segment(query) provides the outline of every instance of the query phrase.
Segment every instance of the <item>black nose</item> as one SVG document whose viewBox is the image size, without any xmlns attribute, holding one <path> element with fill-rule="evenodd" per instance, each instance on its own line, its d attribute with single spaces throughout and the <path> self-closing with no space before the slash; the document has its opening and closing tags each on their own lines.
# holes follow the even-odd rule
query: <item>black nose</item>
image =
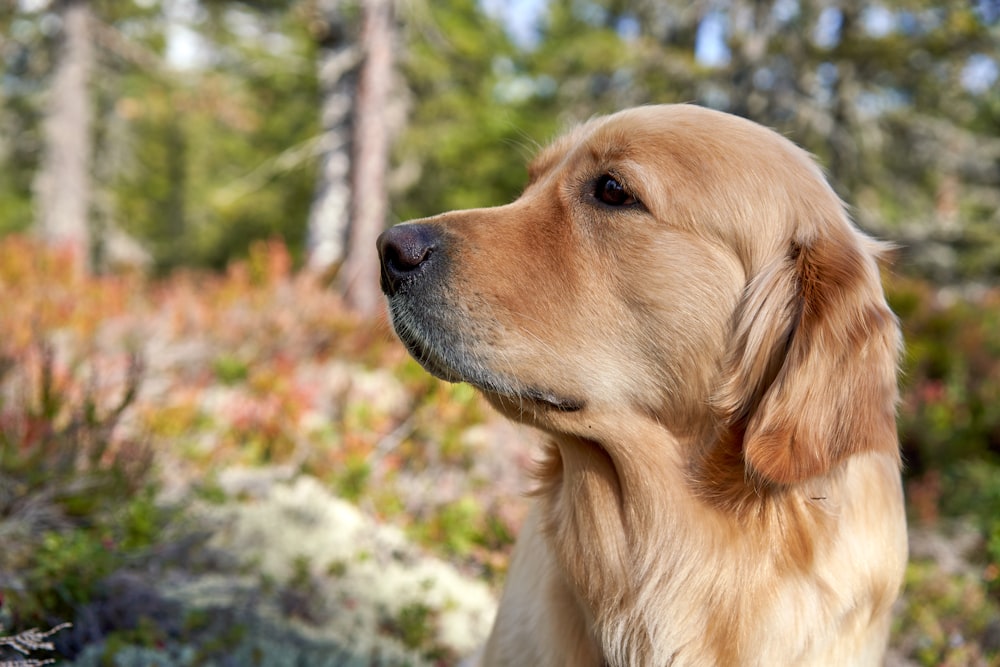
<svg viewBox="0 0 1000 667">
<path fill-rule="evenodd" d="M 381 265 L 381 289 L 387 295 L 392 296 L 403 286 L 411 282 L 426 271 L 440 245 L 439 235 L 433 227 L 420 224 L 405 224 L 393 227 L 381 234 L 377 240 L 377 244 Z"/>
</svg>

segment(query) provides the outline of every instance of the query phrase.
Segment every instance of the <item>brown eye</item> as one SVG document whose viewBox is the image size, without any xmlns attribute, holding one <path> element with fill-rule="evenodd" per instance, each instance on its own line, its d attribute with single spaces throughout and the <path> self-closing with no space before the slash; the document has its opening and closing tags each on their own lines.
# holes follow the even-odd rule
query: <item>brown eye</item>
<svg viewBox="0 0 1000 667">
<path fill-rule="evenodd" d="M 613 177 L 606 174 L 597 179 L 595 186 L 595 191 L 594 196 L 601 202 L 609 206 L 619 207 L 628 206 L 636 203 L 636 199 L 626 191 L 624 187 Z"/>
</svg>

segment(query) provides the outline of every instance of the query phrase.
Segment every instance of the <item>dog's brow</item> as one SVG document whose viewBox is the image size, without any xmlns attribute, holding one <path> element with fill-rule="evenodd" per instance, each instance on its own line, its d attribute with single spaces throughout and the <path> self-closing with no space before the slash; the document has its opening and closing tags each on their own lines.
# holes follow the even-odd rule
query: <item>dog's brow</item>
<svg viewBox="0 0 1000 667">
<path fill-rule="evenodd" d="M 557 161 L 561 151 L 557 150 L 557 145 L 552 145 L 545 149 L 534 158 L 528 165 L 528 170 L 529 184 L 537 181 L 542 175 L 550 170 Z"/>
<path fill-rule="evenodd" d="M 588 125 L 582 125 L 576 127 L 566 134 L 556 140 L 545 148 L 529 163 L 528 168 L 529 183 L 533 183 L 550 170 L 567 156 L 573 146 L 579 145 L 586 135 Z"/>
</svg>

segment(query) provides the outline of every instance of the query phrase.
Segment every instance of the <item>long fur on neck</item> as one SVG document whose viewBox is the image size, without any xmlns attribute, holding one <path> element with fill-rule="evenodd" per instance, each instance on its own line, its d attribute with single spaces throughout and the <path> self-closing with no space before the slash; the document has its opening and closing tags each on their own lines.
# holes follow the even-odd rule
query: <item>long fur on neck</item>
<svg viewBox="0 0 1000 667">
<path fill-rule="evenodd" d="M 561 435 L 551 440 L 539 469 L 542 528 L 571 587 L 594 624 L 593 632 L 608 665 L 738 665 L 744 652 L 760 653 L 758 627 L 783 627 L 782 647 L 799 646 L 802 657 L 810 655 L 814 625 L 856 622 L 849 617 L 853 604 L 862 615 L 871 615 L 891 602 L 896 592 L 892 584 L 869 600 L 848 600 L 854 592 L 838 590 L 834 571 L 815 561 L 839 532 L 843 538 L 840 490 L 845 466 L 794 488 L 771 486 L 751 488 L 732 478 L 738 488 L 727 496 L 697 497 L 699 465 L 680 465 L 673 459 L 681 449 L 662 429 L 647 423 L 637 428 L 633 419 L 629 428 L 643 433 L 620 433 L 620 438 L 603 442 Z M 775 614 L 787 617 L 788 622 L 777 626 L 764 620 Z M 805 592 L 819 587 L 821 595 Z"/>
</svg>

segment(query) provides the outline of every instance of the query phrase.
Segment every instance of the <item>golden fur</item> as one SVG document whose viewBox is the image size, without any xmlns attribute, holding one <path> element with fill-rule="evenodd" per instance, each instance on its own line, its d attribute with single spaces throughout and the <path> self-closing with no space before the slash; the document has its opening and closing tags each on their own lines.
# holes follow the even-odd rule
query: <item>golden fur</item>
<svg viewBox="0 0 1000 667">
<path fill-rule="evenodd" d="M 856 229 L 809 155 L 778 135 L 748 121 L 691 105 L 642 107 L 586 122 L 540 153 L 529 168 L 529 184 L 519 199 L 503 207 L 453 212 L 395 227 L 379 238 L 383 281 L 395 329 L 417 359 L 440 378 L 473 383 L 505 415 L 543 430 L 550 437 L 539 467 L 537 500 L 520 536 L 493 632 L 480 659 L 485 666 L 876 665 L 883 659 L 892 604 L 898 594 L 907 554 L 895 419 L 899 327 L 883 296 L 877 262 L 881 247 Z"/>
</svg>

